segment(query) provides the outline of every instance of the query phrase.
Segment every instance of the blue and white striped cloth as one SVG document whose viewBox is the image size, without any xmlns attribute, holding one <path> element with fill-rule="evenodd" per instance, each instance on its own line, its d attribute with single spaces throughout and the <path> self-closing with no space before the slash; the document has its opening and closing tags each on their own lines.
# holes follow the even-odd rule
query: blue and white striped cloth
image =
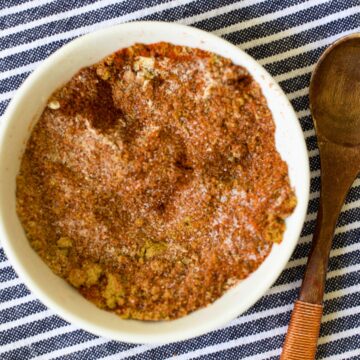
<svg viewBox="0 0 360 360">
<path fill-rule="evenodd" d="M 344 35 L 360 31 L 360 0 L 123 0 L 0 0 L 0 117 L 4 111 L 15 91 L 25 79 L 48 55 L 77 36 L 108 26 L 138 19 L 173 21 L 194 26 L 221 36 L 240 47 L 260 62 L 275 78 L 287 94 L 296 111 L 306 138 L 311 168 L 311 192 L 307 218 L 297 247 L 289 263 L 275 284 L 255 306 L 223 328 L 192 340 L 160 346 L 127 344 L 96 337 L 62 320 L 38 301 L 17 276 L 0 246 L 0 360 L 50 359 L 74 360 L 117 359 L 178 359 L 243 359 L 254 360 L 278 358 L 288 323 L 293 303 L 296 299 L 312 237 L 318 204 L 320 179 L 319 159 L 314 130 L 309 110 L 308 89 L 311 71 L 323 50 L 335 40 Z M 318 350 L 318 359 L 360 359 L 360 177 L 353 185 L 342 211 L 336 231 L 327 279 L 324 314 Z"/>
</svg>

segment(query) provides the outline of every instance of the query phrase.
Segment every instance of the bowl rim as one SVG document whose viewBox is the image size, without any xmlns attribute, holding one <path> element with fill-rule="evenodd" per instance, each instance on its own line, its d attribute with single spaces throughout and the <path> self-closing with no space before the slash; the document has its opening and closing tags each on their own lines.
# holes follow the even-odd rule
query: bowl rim
<svg viewBox="0 0 360 360">
<path fill-rule="evenodd" d="M 266 80 L 271 81 L 271 86 L 281 97 L 291 121 L 295 121 L 294 127 L 297 132 L 296 136 L 300 136 L 302 140 L 302 147 L 298 152 L 307 166 L 303 169 L 305 182 L 302 194 L 304 198 L 300 212 L 300 218 L 296 225 L 295 231 L 298 235 L 289 245 L 285 256 L 279 262 L 277 267 L 265 282 L 261 284 L 253 296 L 244 303 L 241 309 L 237 308 L 229 309 L 221 316 L 210 319 L 204 324 L 199 324 L 188 329 L 187 334 L 180 330 L 172 332 L 164 340 L 164 335 L 143 333 L 134 334 L 120 329 L 114 331 L 106 327 L 81 318 L 76 314 L 65 309 L 43 292 L 42 287 L 37 284 L 27 272 L 26 268 L 21 264 L 16 251 L 12 246 L 12 242 L 0 216 L 0 226 L 1 242 L 12 265 L 26 286 L 48 307 L 65 320 L 99 336 L 134 343 L 165 343 L 183 340 L 195 337 L 220 327 L 244 312 L 256 302 L 271 287 L 285 267 L 297 243 L 306 217 L 310 186 L 310 175 L 308 154 L 302 129 L 290 102 L 280 87 L 259 63 L 239 48 L 225 40 L 205 31 L 185 25 L 158 21 L 135 21 L 133 22 L 112 26 L 83 35 L 71 41 L 57 50 L 42 62 L 40 66 L 32 72 L 16 92 L 5 112 L 0 125 L 0 149 L 3 144 L 7 126 L 12 120 L 14 112 L 37 79 L 42 77 L 45 69 L 51 67 L 53 60 L 76 49 L 83 40 L 93 40 L 115 31 L 119 33 L 137 28 L 158 27 L 165 32 L 167 27 L 180 32 L 185 30 L 193 34 L 204 38 L 208 41 L 221 43 L 240 57 L 244 58 L 258 70 Z"/>
</svg>

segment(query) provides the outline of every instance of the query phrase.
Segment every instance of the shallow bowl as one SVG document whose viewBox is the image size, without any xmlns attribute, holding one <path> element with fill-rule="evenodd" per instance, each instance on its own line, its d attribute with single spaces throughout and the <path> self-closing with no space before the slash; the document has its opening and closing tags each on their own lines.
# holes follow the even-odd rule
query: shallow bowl
<svg viewBox="0 0 360 360">
<path fill-rule="evenodd" d="M 201 30 L 181 25 L 157 22 L 135 22 L 116 26 L 91 33 L 76 39 L 61 48 L 44 61 L 26 80 L 19 89 L 9 105 L 0 124 L 0 238 L 7 255 L 18 274 L 31 291 L 47 306 L 68 321 L 94 334 L 121 341 L 137 343 L 164 343 L 182 340 L 206 333 L 225 324 L 245 311 L 251 306 L 265 293 L 278 277 L 288 261 L 298 240 L 305 219 L 309 190 L 309 166 L 307 152 L 302 131 L 294 111 L 285 95 L 273 79 L 255 60 L 235 46 L 222 39 Z M 32 127 L 45 107 L 47 100 L 53 91 L 65 83 L 81 68 L 95 63 L 118 49 L 130 46 L 136 43 L 151 43 L 163 41 L 207 50 L 231 59 L 235 63 L 245 67 L 260 85 L 272 112 L 276 127 L 276 147 L 288 165 L 291 184 L 294 188 L 299 202 L 294 212 L 286 221 L 287 228 L 282 243 L 274 245 L 270 254 L 256 271 L 212 304 L 177 320 L 158 322 L 150 322 L 131 320 L 124 320 L 111 313 L 99 309 L 82 297 L 79 293 L 51 271 L 32 249 L 29 244 L 16 214 L 15 181 L 20 165 L 20 160 Z"/>
</svg>

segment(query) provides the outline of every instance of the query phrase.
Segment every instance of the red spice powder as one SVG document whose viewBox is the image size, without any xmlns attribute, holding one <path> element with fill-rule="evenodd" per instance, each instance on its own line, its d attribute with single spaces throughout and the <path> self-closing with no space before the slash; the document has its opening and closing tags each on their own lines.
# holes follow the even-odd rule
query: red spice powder
<svg viewBox="0 0 360 360">
<path fill-rule="evenodd" d="M 294 209 L 296 200 L 289 183 L 287 166 L 276 150 L 274 139 L 275 128 L 271 113 L 259 86 L 245 69 L 220 56 L 197 49 L 159 43 L 150 45 L 139 44 L 119 51 L 95 65 L 82 69 L 63 87 L 54 93 L 34 129 L 26 147 L 17 181 L 17 211 L 31 245 L 54 272 L 65 279 L 99 307 L 113 311 L 122 317 L 146 320 L 157 320 L 178 318 L 212 302 L 240 280 L 245 278 L 258 267 L 269 253 L 274 242 L 280 242 L 285 228 L 284 220 Z"/>
</svg>

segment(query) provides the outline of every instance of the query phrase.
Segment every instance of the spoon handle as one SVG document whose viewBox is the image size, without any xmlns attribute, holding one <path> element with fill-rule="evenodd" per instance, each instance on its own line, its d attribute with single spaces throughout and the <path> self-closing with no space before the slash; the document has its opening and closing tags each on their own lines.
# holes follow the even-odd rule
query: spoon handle
<svg viewBox="0 0 360 360">
<path fill-rule="evenodd" d="M 347 161 L 350 149 L 345 149 L 335 144 L 318 141 L 321 158 L 321 195 L 316 227 L 301 289 L 299 299 L 295 304 L 280 360 L 311 360 L 315 359 L 318 338 L 321 324 L 323 295 L 324 295 L 327 266 L 337 219 L 348 190 L 357 174 L 358 168 L 358 163 L 351 164 Z"/>
</svg>

